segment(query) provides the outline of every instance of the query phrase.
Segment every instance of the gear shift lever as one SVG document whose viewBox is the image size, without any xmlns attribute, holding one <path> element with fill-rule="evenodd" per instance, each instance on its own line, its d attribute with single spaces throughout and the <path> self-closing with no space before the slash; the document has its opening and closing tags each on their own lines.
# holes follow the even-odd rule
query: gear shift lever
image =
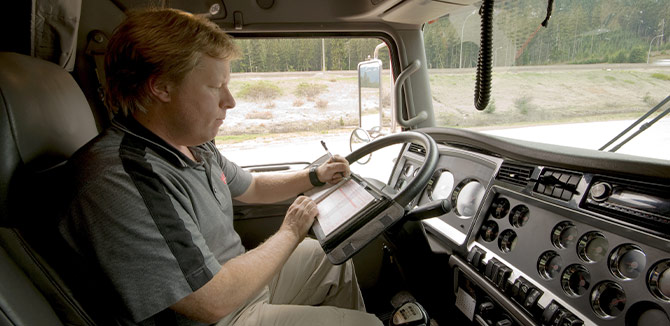
<svg viewBox="0 0 670 326">
<path fill-rule="evenodd" d="M 395 310 L 389 322 L 389 326 L 429 326 L 429 320 L 428 315 L 424 308 L 420 304 L 416 302 L 406 302 Z"/>
</svg>

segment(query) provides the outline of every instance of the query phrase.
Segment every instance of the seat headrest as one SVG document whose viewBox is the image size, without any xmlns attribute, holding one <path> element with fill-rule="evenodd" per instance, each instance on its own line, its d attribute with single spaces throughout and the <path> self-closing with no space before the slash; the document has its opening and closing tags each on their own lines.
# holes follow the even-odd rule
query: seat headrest
<svg viewBox="0 0 670 326">
<path fill-rule="evenodd" d="M 93 114 L 83 93 L 71 75 L 55 64 L 39 59 L 11 52 L 0 52 L 0 158 L 0 202 L 2 213 L 0 220 L 6 218 L 9 190 L 18 170 L 23 174 L 44 171 L 63 164 L 76 150 L 98 134 Z"/>
</svg>

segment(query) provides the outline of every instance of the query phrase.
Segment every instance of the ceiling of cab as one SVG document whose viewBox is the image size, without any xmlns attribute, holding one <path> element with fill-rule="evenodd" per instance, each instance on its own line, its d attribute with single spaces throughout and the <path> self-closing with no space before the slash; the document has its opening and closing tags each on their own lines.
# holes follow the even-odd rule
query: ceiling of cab
<svg viewBox="0 0 670 326">
<path fill-rule="evenodd" d="M 150 6 L 157 7 L 169 7 L 176 8 L 196 14 L 204 14 L 215 20 L 233 23 L 235 12 L 243 21 L 243 25 L 254 24 L 326 23 L 327 22 L 392 23 L 418 25 L 445 15 L 477 1 L 472 0 L 316 0 L 111 0 L 122 10 L 132 9 Z"/>
</svg>

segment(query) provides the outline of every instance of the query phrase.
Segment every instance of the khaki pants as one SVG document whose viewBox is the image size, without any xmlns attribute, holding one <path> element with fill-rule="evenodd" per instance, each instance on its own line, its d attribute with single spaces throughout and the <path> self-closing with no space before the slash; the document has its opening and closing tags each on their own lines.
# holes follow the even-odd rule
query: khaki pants
<svg viewBox="0 0 670 326">
<path fill-rule="evenodd" d="M 285 325 L 290 326 L 297 325 L 348 325 L 382 325 L 381 321 L 373 315 L 365 312 L 365 308 L 351 260 L 339 266 L 331 265 L 317 241 L 310 239 L 305 239 L 298 247 L 290 257 L 280 272 L 261 293 L 247 304 L 224 318 L 216 325 Z"/>
</svg>

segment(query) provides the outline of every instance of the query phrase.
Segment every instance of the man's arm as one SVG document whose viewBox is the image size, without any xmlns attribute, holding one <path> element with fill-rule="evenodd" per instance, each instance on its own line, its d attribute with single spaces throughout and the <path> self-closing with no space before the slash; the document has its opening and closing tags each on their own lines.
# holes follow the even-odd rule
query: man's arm
<svg viewBox="0 0 670 326">
<path fill-rule="evenodd" d="M 215 323 L 248 301 L 262 289 L 281 268 L 298 244 L 303 240 L 317 213 L 316 206 L 312 200 L 306 197 L 299 197 L 290 207 L 279 231 L 258 247 L 226 262 L 215 276 L 201 288 L 171 306 L 173 310 L 192 319 L 209 323 Z"/>
<path fill-rule="evenodd" d="M 293 173 L 271 174 L 255 174 L 250 185 L 246 191 L 234 199 L 247 203 L 273 203 L 278 202 L 292 198 L 312 188 L 309 178 L 309 171 L 306 169 Z M 348 176 L 350 173 L 348 162 L 342 156 L 335 155 L 334 157 L 325 162 L 317 168 L 317 176 L 320 181 L 334 184 L 340 181 L 344 176 Z"/>
</svg>

